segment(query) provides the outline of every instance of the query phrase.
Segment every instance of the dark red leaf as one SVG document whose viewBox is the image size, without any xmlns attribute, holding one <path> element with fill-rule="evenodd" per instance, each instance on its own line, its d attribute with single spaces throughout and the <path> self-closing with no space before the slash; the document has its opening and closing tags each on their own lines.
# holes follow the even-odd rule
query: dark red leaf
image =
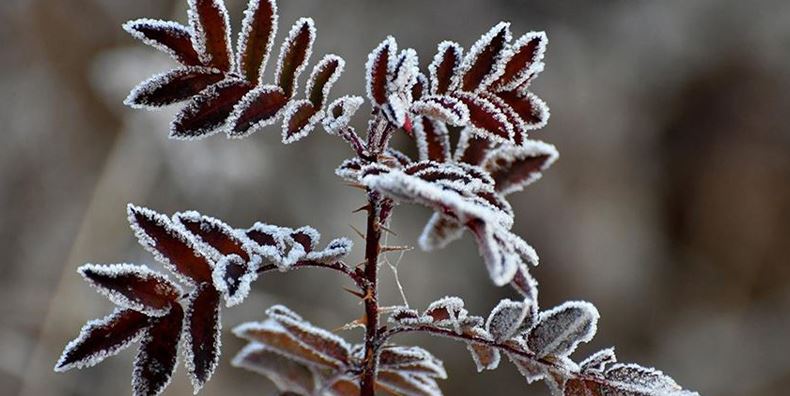
<svg viewBox="0 0 790 396">
<path fill-rule="evenodd" d="M 433 62 L 429 67 L 431 74 L 431 94 L 441 95 L 448 93 L 460 66 L 461 62 L 462 50 L 459 44 L 447 41 L 439 44 L 437 53 L 434 58 Z"/>
<path fill-rule="evenodd" d="M 159 395 L 170 382 L 176 366 L 177 358 L 177 350 L 181 336 L 183 317 L 183 310 L 180 305 L 174 305 L 172 310 L 165 316 L 156 320 L 146 333 L 143 339 L 134 364 L 133 381 L 134 395 Z"/>
<path fill-rule="evenodd" d="M 198 94 L 209 86 L 220 81 L 224 78 L 224 74 L 217 69 L 197 67 L 175 69 L 160 75 L 155 76 L 136 87 L 125 100 L 125 104 L 134 107 L 160 107 L 180 102 Z"/>
<path fill-rule="evenodd" d="M 461 89 L 468 92 L 474 92 L 479 89 L 483 89 L 496 79 L 502 70 L 503 57 L 510 37 L 509 23 L 500 23 L 483 36 L 475 44 L 470 50 L 464 62 L 463 73 L 461 80 Z"/>
<path fill-rule="evenodd" d="M 237 104 L 252 88 L 252 84 L 244 80 L 238 79 L 225 80 L 210 87 L 200 95 L 195 97 L 176 117 L 171 126 L 170 137 L 180 139 L 190 139 L 204 137 L 213 133 L 223 126 Z"/>
<path fill-rule="evenodd" d="M 157 213 L 151 210 L 129 205 L 128 210 L 129 220 L 141 243 L 154 253 L 160 261 L 167 265 L 175 272 L 197 282 L 211 282 L 212 270 L 209 260 L 196 249 L 186 235 L 175 227 L 166 216 Z"/>
<path fill-rule="evenodd" d="M 461 139 L 457 148 L 456 159 L 459 162 L 467 163 L 473 165 L 478 165 L 483 162 L 492 146 L 491 142 L 484 138 L 476 135 L 470 129 L 465 129 L 462 133 Z"/>
<path fill-rule="evenodd" d="M 291 235 L 295 242 L 301 245 L 306 253 L 311 252 L 315 248 L 318 243 L 319 236 L 316 230 L 310 227 L 301 227 L 293 232 Z"/>
<path fill-rule="evenodd" d="M 429 84 L 427 79 L 424 74 L 420 73 L 417 76 L 415 84 L 412 87 L 412 93 L 411 91 L 413 101 L 419 101 L 422 97 L 426 95 L 429 89 Z"/>
<path fill-rule="evenodd" d="M 187 328 L 185 334 L 185 350 L 188 370 L 196 391 L 209 380 L 219 361 L 221 326 L 219 315 L 219 305 L 220 293 L 210 284 L 205 283 L 200 285 L 190 294 L 187 311 Z"/>
<path fill-rule="evenodd" d="M 131 308 L 141 311 L 152 310 L 160 314 L 168 311 L 170 306 L 180 298 L 181 292 L 178 287 L 162 275 L 152 271 L 143 266 L 135 266 L 126 264 L 108 265 L 97 265 L 87 264 L 79 268 L 80 274 L 88 281 L 109 297 L 113 302 L 126 308 Z"/>
<path fill-rule="evenodd" d="M 377 46 L 368 56 L 368 61 L 366 66 L 367 72 L 367 86 L 368 96 L 373 104 L 381 106 L 387 102 L 388 98 L 388 86 L 389 68 L 390 64 L 394 58 L 397 50 L 397 45 L 395 41 L 392 37 L 387 37 L 384 41 Z"/>
<path fill-rule="evenodd" d="M 516 145 L 522 145 L 527 138 L 528 131 L 527 130 L 527 126 L 523 119 L 503 100 L 498 96 L 486 93 L 480 95 L 490 102 L 499 110 L 504 114 L 507 120 L 513 127 L 513 143 Z"/>
<path fill-rule="evenodd" d="M 205 64 L 212 66 L 224 71 L 230 71 L 233 65 L 232 52 L 230 45 L 230 34 L 229 19 L 223 0 L 189 0 L 190 10 L 189 9 L 190 24 L 195 32 L 195 46 L 203 58 Z"/>
<path fill-rule="evenodd" d="M 186 27 L 175 22 L 146 19 L 135 20 L 130 21 L 123 25 L 124 29 L 136 38 L 151 46 L 169 54 L 179 62 L 188 66 L 197 66 L 202 64 L 198 55 L 193 46 L 191 31 Z"/>
<path fill-rule="evenodd" d="M 324 57 L 314 68 L 308 83 L 306 90 L 306 94 L 316 109 L 323 109 L 328 97 L 330 89 L 343 71 L 345 63 L 343 59 L 335 55 L 330 54 Z"/>
<path fill-rule="evenodd" d="M 243 137 L 264 126 L 273 124 L 280 116 L 288 103 L 288 99 L 280 87 L 272 85 L 266 85 L 257 88 L 249 93 L 238 103 L 228 121 L 229 127 L 229 136 L 234 137 Z"/>
<path fill-rule="evenodd" d="M 300 100 L 293 103 L 289 109 L 285 117 L 283 131 L 283 143 L 292 143 L 306 136 L 314 127 L 319 120 L 316 116 L 318 111 L 309 100 Z"/>
<path fill-rule="evenodd" d="M 558 155 L 556 149 L 552 146 L 541 142 L 529 141 L 528 146 L 504 147 L 492 152 L 484 166 L 494 180 L 496 190 L 505 194 L 518 190 L 538 179 L 543 171 L 547 169 L 556 159 Z"/>
<path fill-rule="evenodd" d="M 258 82 L 266 66 L 276 33 L 278 23 L 277 7 L 274 0 L 254 0 L 249 2 L 239 37 L 238 47 L 238 64 L 240 70 L 249 82 Z"/>
<path fill-rule="evenodd" d="M 211 217 L 199 215 L 199 213 L 190 211 L 176 214 L 174 218 L 179 222 L 191 233 L 199 239 L 213 248 L 222 256 L 234 254 L 239 256 L 245 261 L 249 261 L 250 257 L 244 247 L 244 242 L 236 235 L 233 228 L 219 220 Z"/>
<path fill-rule="evenodd" d="M 89 322 L 83 327 L 79 336 L 68 344 L 54 369 L 60 372 L 75 368 L 90 367 L 117 353 L 139 338 L 150 323 L 147 316 L 136 311 L 128 310 L 119 310 L 102 319 Z"/>
<path fill-rule="evenodd" d="M 445 125 L 427 117 L 417 117 L 415 124 L 415 136 L 417 140 L 420 161 L 431 160 L 439 162 L 446 162 L 450 160 L 450 147 L 449 134 Z"/>
<path fill-rule="evenodd" d="M 279 85 L 283 90 L 286 96 L 290 98 L 294 95 L 297 84 L 297 79 L 306 66 L 311 53 L 316 34 L 313 20 L 309 18 L 300 18 L 292 27 L 288 36 L 281 47 L 279 63 L 276 74 L 276 79 Z"/>
<path fill-rule="evenodd" d="M 541 60 L 544 54 L 547 41 L 545 33 L 541 32 L 531 32 L 521 37 L 513 46 L 513 54 L 505 65 L 504 73 L 499 78 L 495 84 L 496 87 L 507 90 L 517 87 L 527 79 Z"/>
<path fill-rule="evenodd" d="M 535 96 L 530 94 L 522 95 L 514 91 L 507 91 L 496 94 L 515 111 L 528 126 L 533 129 L 542 126 L 547 122 L 548 114 L 545 104 L 540 99 Z"/>
<path fill-rule="evenodd" d="M 506 116 L 493 104 L 489 101 L 479 96 L 466 93 L 458 92 L 455 96 L 459 99 L 466 105 L 469 110 L 469 117 L 471 124 L 488 137 L 500 141 L 511 141 L 513 134 L 513 127 L 508 121 Z"/>
</svg>

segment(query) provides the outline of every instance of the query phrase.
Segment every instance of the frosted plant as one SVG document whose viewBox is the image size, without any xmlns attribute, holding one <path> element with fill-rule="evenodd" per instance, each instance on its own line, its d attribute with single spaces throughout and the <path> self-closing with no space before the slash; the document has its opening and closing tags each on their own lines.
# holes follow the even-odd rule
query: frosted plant
<svg viewBox="0 0 790 396">
<path fill-rule="evenodd" d="M 365 263 L 352 267 L 343 261 L 353 247 L 348 238 L 335 238 L 322 248 L 318 231 L 308 226 L 295 229 L 258 222 L 240 229 L 192 210 L 168 215 L 130 204 L 127 217 L 138 240 L 175 277 L 175 281 L 145 266 L 85 264 L 77 272 L 118 307 L 110 316 L 88 322 L 77 337 L 67 345 L 54 370 L 61 371 L 92 366 L 139 341 L 132 382 L 134 395 L 159 395 L 168 386 L 179 360 L 183 360 L 196 394 L 212 376 L 221 357 L 221 306 L 228 308 L 243 303 L 256 280 L 269 272 L 316 268 L 338 272 L 354 285 L 352 292 L 364 302 L 364 317 L 355 323 L 365 328 L 364 339 L 355 344 L 316 326 L 282 305 L 270 306 L 263 321 L 239 324 L 232 333 L 250 342 L 232 360 L 233 365 L 268 377 L 284 395 L 373 395 L 377 392 L 410 396 L 442 395 L 438 381 L 447 377 L 443 363 L 423 347 L 396 345 L 397 334 L 420 332 L 453 339 L 465 344 L 479 371 L 496 369 L 506 357 L 529 382 L 543 380 L 554 395 L 694 395 L 657 370 L 632 364 L 618 364 L 613 349 L 605 349 L 577 363 L 570 354 L 594 336 L 600 315 L 591 303 L 574 301 L 544 311 L 539 308 L 537 284 L 528 270 L 539 262 L 537 252 L 511 230 L 515 215 L 506 197 L 539 179 L 559 156 L 553 145 L 529 139 L 528 133 L 545 125 L 550 115 L 545 104 L 527 89 L 542 70 L 547 38 L 543 32 L 529 32 L 514 40 L 507 22 L 496 25 L 465 52 L 458 43 L 443 41 L 424 75 L 414 49 L 398 50 L 395 38 L 387 37 L 367 56 L 366 96 L 371 108 L 364 137 L 350 123 L 366 100 L 359 96 L 342 96 L 330 102 L 331 87 L 343 71 L 345 60 L 333 54 L 322 57 L 307 75 L 302 97 L 299 82 L 309 63 L 316 32 L 312 19 L 300 18 L 288 32 L 279 49 L 273 80 L 267 83 L 265 71 L 277 32 L 278 18 L 274 0 L 250 0 L 234 49 L 228 16 L 222 0 L 189 0 L 189 24 L 144 19 L 128 22 L 123 28 L 144 42 L 171 55 L 181 66 L 142 82 L 125 101 L 135 108 L 153 108 L 188 101 L 172 123 L 170 137 L 195 140 L 222 131 L 230 138 L 243 138 L 267 125 L 281 122 L 283 143 L 294 143 L 318 127 L 350 144 L 354 156 L 339 165 L 335 173 L 366 193 Z M 494 285 L 514 287 L 518 298 L 500 300 L 486 317 L 469 314 L 461 297 L 441 297 L 422 311 L 403 305 L 384 311 L 378 299 L 378 273 L 381 254 L 401 248 L 383 245 L 382 238 L 396 205 L 404 202 L 426 206 L 435 210 L 418 243 L 426 250 L 443 248 L 468 230 L 474 237 Z M 410 158 L 389 145 L 394 133 L 406 133 L 416 145 L 419 158 Z"/>
</svg>

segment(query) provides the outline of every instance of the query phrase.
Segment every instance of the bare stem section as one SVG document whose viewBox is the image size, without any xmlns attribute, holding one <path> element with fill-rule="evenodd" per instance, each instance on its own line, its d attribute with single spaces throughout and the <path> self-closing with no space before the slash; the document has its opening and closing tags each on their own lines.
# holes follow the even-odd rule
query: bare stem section
<svg viewBox="0 0 790 396">
<path fill-rule="evenodd" d="M 362 396 L 373 396 L 375 392 L 375 378 L 377 369 L 379 312 L 377 297 L 378 259 L 381 249 L 381 237 L 382 233 L 380 213 L 381 205 L 381 195 L 375 192 L 368 190 L 368 200 L 369 206 L 367 220 L 365 262 L 364 272 L 366 281 L 365 298 L 365 316 L 366 320 L 365 347 L 365 354 L 360 382 Z"/>
</svg>

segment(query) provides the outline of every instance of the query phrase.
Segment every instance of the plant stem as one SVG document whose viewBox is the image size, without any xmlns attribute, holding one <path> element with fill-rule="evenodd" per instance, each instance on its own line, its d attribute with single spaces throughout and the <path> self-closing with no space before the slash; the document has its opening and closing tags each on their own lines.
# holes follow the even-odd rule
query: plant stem
<svg viewBox="0 0 790 396">
<path fill-rule="evenodd" d="M 381 246 L 380 242 L 382 233 L 380 220 L 381 197 L 379 193 L 372 191 L 368 191 L 368 200 L 369 206 L 367 220 L 365 260 L 364 276 L 366 281 L 365 296 L 365 314 L 366 322 L 365 345 L 365 354 L 360 381 L 360 396 L 374 396 L 378 354 L 378 329 L 379 309 L 377 301 L 377 290 L 378 258 L 381 251 Z"/>
</svg>

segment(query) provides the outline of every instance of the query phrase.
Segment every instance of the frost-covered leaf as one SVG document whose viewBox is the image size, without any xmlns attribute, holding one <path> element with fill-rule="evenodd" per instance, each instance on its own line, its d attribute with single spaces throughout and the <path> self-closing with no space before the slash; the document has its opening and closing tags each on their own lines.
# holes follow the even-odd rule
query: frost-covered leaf
<svg viewBox="0 0 790 396">
<path fill-rule="evenodd" d="M 498 93 L 497 96 L 503 100 L 525 123 L 525 128 L 529 130 L 539 129 L 545 126 L 550 116 L 549 107 L 539 98 L 531 93 L 522 94 L 517 92 L 508 91 Z"/>
<path fill-rule="evenodd" d="M 404 306 L 396 308 L 392 311 L 389 317 L 389 321 L 396 324 L 408 326 L 420 324 L 423 320 L 423 318 L 417 310 Z M 431 323 L 429 322 L 433 320 L 431 318 L 427 318 L 426 323 Z"/>
<path fill-rule="evenodd" d="M 468 223 L 477 241 L 479 253 L 483 259 L 492 280 L 497 286 L 502 286 L 512 281 L 522 263 L 521 258 L 515 251 L 512 244 L 503 236 L 510 234 L 509 231 L 503 230 L 501 226 L 488 222 L 477 221 Z"/>
<path fill-rule="evenodd" d="M 545 32 L 529 32 L 521 37 L 512 44 L 512 55 L 506 63 L 503 73 L 494 85 L 500 91 L 514 90 L 526 81 L 537 69 L 540 66 L 545 53 L 548 40 Z"/>
<path fill-rule="evenodd" d="M 530 313 L 530 303 L 522 301 L 514 301 L 507 299 L 502 299 L 497 305 L 490 314 L 485 325 L 487 330 L 496 342 L 502 342 L 516 335 L 521 327 L 524 321 Z"/>
<path fill-rule="evenodd" d="M 177 365 L 177 351 L 181 336 L 184 313 L 180 305 L 174 305 L 172 310 L 165 316 L 156 320 L 144 335 L 134 363 L 134 367 L 132 383 L 134 396 L 151 395 L 159 395 L 170 382 Z"/>
<path fill-rule="evenodd" d="M 431 94 L 438 95 L 447 94 L 457 74 L 462 61 L 462 48 L 458 43 L 447 41 L 443 41 L 438 46 L 437 52 L 432 62 L 429 66 L 431 85 Z"/>
<path fill-rule="evenodd" d="M 367 94 L 371 104 L 381 106 L 387 102 L 389 94 L 388 89 L 388 81 L 389 73 L 396 59 L 397 45 L 393 37 L 389 36 L 384 40 L 368 55 L 368 60 L 366 66 L 366 79 Z"/>
<path fill-rule="evenodd" d="M 422 348 L 418 347 L 388 346 L 381 349 L 379 357 L 379 365 L 382 370 L 386 370 L 423 375 L 430 377 L 445 379 L 447 376 L 443 363 L 428 351 Z"/>
<path fill-rule="evenodd" d="M 275 79 L 287 97 L 292 97 L 297 89 L 299 76 L 307 66 L 307 63 L 312 52 L 312 47 L 316 37 L 316 30 L 314 25 L 314 21 L 310 18 L 301 18 L 296 21 L 282 45 L 280 50 L 280 54 Z"/>
<path fill-rule="evenodd" d="M 260 82 L 260 77 L 265 69 L 274 41 L 278 25 L 278 19 L 277 6 L 275 0 L 250 0 L 248 4 L 242 24 L 242 28 L 239 34 L 237 46 L 237 63 L 240 71 L 249 82 Z"/>
<path fill-rule="evenodd" d="M 149 209 L 136 206 L 130 204 L 127 209 L 128 217 L 131 226 L 140 243 L 155 255 L 156 259 L 161 262 L 171 271 L 177 275 L 183 280 L 197 282 L 210 282 L 212 278 L 212 263 L 206 255 L 196 246 L 196 242 L 189 236 L 188 232 L 181 227 L 172 223 L 167 216 L 157 213 Z"/>
<path fill-rule="evenodd" d="M 171 56 L 183 65 L 192 66 L 197 66 L 202 64 L 199 55 L 195 50 L 192 43 L 192 34 L 189 28 L 175 22 L 150 19 L 139 19 L 126 22 L 122 27 L 134 37 L 142 41 L 146 44 L 164 52 Z"/>
<path fill-rule="evenodd" d="M 626 391 L 647 395 L 673 395 L 690 394 L 694 392 L 685 391 L 671 378 L 660 371 L 652 368 L 643 367 L 635 364 L 615 364 L 605 371 L 605 379 L 612 381 L 616 381 L 623 385 Z"/>
<path fill-rule="evenodd" d="M 492 146 L 492 143 L 484 137 L 479 136 L 474 132 L 476 128 L 470 127 L 462 129 L 454 156 L 455 162 L 465 163 L 473 165 L 481 165 Z"/>
<path fill-rule="evenodd" d="M 126 105 L 135 108 L 155 108 L 165 106 L 186 100 L 198 94 L 209 86 L 224 79 L 224 74 L 217 69 L 201 67 L 185 67 L 171 70 L 165 73 L 154 76 L 135 87 L 124 101 Z"/>
<path fill-rule="evenodd" d="M 430 96 L 416 102 L 412 106 L 412 111 L 417 114 L 430 117 L 437 120 L 456 126 L 463 126 L 469 122 L 469 110 L 466 105 L 454 97 L 448 96 Z"/>
<path fill-rule="evenodd" d="M 193 37 L 193 45 L 197 49 L 204 64 L 212 66 L 224 71 L 231 71 L 233 67 L 233 57 L 231 47 L 231 36 L 229 18 L 224 2 L 220 0 L 188 0 L 189 6 L 188 14 L 191 27 L 195 33 Z"/>
<path fill-rule="evenodd" d="M 343 71 L 345 66 L 345 61 L 340 57 L 333 54 L 329 54 L 324 57 L 314 68 L 309 79 L 305 90 L 305 94 L 316 109 L 323 109 L 327 101 L 331 89 L 334 84 L 339 78 Z"/>
<path fill-rule="evenodd" d="M 463 92 L 459 92 L 454 94 L 462 103 L 466 105 L 469 111 L 469 119 L 471 124 L 474 128 L 474 132 L 479 135 L 495 142 L 507 142 L 512 141 L 514 134 L 513 126 L 508 120 L 506 115 L 490 101 L 478 95 Z"/>
<path fill-rule="evenodd" d="M 508 42 L 511 38 L 509 23 L 500 22 L 478 40 L 470 49 L 460 67 L 460 72 L 459 88 L 468 92 L 474 92 L 485 89 L 505 72 L 505 63 L 509 56 Z"/>
<path fill-rule="evenodd" d="M 336 168 L 335 173 L 338 176 L 347 180 L 351 182 L 357 182 L 362 168 L 364 164 L 358 157 L 355 157 L 350 159 L 344 160 L 338 168 Z"/>
<path fill-rule="evenodd" d="M 129 309 L 116 309 L 116 311 L 102 319 L 90 321 L 81 329 L 80 334 L 65 347 L 62 355 L 55 366 L 55 371 L 62 372 L 75 368 L 79 369 L 96 365 L 105 359 L 116 354 L 141 338 L 143 333 L 150 324 L 149 319 L 145 314 Z"/>
<path fill-rule="evenodd" d="M 617 362 L 616 356 L 613 348 L 608 348 L 599 351 L 590 356 L 580 363 L 580 369 L 582 373 L 598 374 L 602 375 L 606 366 Z"/>
<path fill-rule="evenodd" d="M 525 358 L 513 353 L 505 353 L 509 359 L 516 367 L 521 375 L 525 377 L 529 384 L 544 378 L 546 374 L 545 367 L 532 359 Z"/>
<path fill-rule="evenodd" d="M 317 230 L 312 227 L 308 226 L 304 226 L 294 230 L 291 234 L 291 236 L 295 242 L 302 246 L 305 252 L 309 253 L 315 249 L 320 241 L 320 234 Z"/>
<path fill-rule="evenodd" d="M 270 319 L 263 322 L 256 323 L 252 322 L 240 325 L 233 329 L 234 334 L 239 337 L 252 341 L 263 346 L 265 349 L 286 357 L 290 360 L 313 366 L 317 365 L 322 367 L 337 368 L 340 366 L 335 362 L 327 359 L 320 355 L 316 352 L 300 343 L 277 322 Z"/>
<path fill-rule="evenodd" d="M 224 257 L 219 261 L 215 265 L 212 276 L 214 287 L 223 294 L 228 307 L 236 305 L 242 302 L 248 295 L 251 288 L 251 283 L 255 281 L 258 275 L 257 270 L 261 262 L 260 257 L 254 256 L 252 261 L 247 262 L 238 255 L 233 254 Z"/>
<path fill-rule="evenodd" d="M 323 121 L 324 128 L 328 133 L 337 134 L 350 123 L 351 118 L 364 102 L 363 98 L 356 96 L 345 96 L 336 100 L 329 105 L 327 109 L 326 116 Z"/>
<path fill-rule="evenodd" d="M 341 338 L 325 330 L 313 326 L 283 306 L 275 306 L 266 311 L 271 319 L 257 323 L 246 323 L 237 327 L 232 331 L 238 336 L 263 345 L 268 349 L 274 351 L 304 364 L 333 368 L 346 367 L 350 362 L 350 345 Z"/>
<path fill-rule="evenodd" d="M 278 389 L 283 392 L 293 392 L 294 394 L 305 395 L 313 394 L 316 387 L 316 379 L 312 370 L 306 366 L 267 348 L 263 344 L 250 343 L 241 350 L 234 358 L 231 363 L 234 367 L 240 367 L 254 372 L 263 375 L 273 382 Z"/>
<path fill-rule="evenodd" d="M 580 342 L 587 342 L 592 339 L 596 331 L 596 327 L 599 314 L 596 308 L 591 303 L 574 301 L 565 303 L 548 311 L 541 312 L 538 322 L 530 332 L 527 338 L 527 344 L 531 351 L 535 353 L 536 357 L 541 358 L 549 355 L 566 356 L 573 352 Z"/>
<path fill-rule="evenodd" d="M 498 349 L 482 343 L 476 342 L 467 342 L 466 345 L 467 349 L 470 353 L 476 366 L 477 371 L 481 372 L 485 370 L 493 370 L 497 368 L 501 359 L 501 354 Z M 488 340 L 492 340 L 492 336 L 485 330 L 479 327 L 473 327 L 465 329 L 464 334 L 480 339 Z"/>
<path fill-rule="evenodd" d="M 346 366 L 350 363 L 351 347 L 345 340 L 323 329 L 316 327 L 305 321 L 297 319 L 290 315 L 286 315 L 273 311 L 268 311 L 269 316 L 278 323 L 303 346 L 312 350 L 325 359 L 332 361 L 340 365 Z"/>
<path fill-rule="evenodd" d="M 411 94 L 414 84 L 416 84 L 419 73 L 419 62 L 417 54 L 414 49 L 408 48 L 401 51 L 397 59 L 392 66 L 391 75 L 389 83 L 389 92 L 400 93 L 409 103 L 412 99 Z"/>
<path fill-rule="evenodd" d="M 403 373 L 398 371 L 380 370 L 377 374 L 377 386 L 389 393 L 394 395 L 407 396 L 442 396 L 441 390 L 434 379 L 426 376 Z"/>
<path fill-rule="evenodd" d="M 426 251 L 430 251 L 438 249 L 442 249 L 462 236 L 464 232 L 463 226 L 456 221 L 439 213 L 434 213 L 423 230 L 419 240 L 420 248 Z"/>
<path fill-rule="evenodd" d="M 284 112 L 289 101 L 283 90 L 279 86 L 271 85 L 262 85 L 246 93 L 238 102 L 234 107 L 227 121 L 228 127 L 228 136 L 234 138 L 241 138 L 249 135 L 264 126 L 274 124 Z"/>
<path fill-rule="evenodd" d="M 204 283 L 197 286 L 190 294 L 187 302 L 184 338 L 184 358 L 188 373 L 196 394 L 210 378 L 217 366 L 219 361 L 221 341 L 221 325 L 219 304 L 220 294 L 211 284 Z"/>
<path fill-rule="evenodd" d="M 495 182 L 496 190 L 505 195 L 521 190 L 541 177 L 543 172 L 555 162 L 559 155 L 554 146 L 540 141 L 529 140 L 522 146 L 503 146 L 490 152 L 485 161 L 483 166 L 491 175 Z"/>
<path fill-rule="evenodd" d="M 469 221 L 476 220 L 498 224 L 512 224 L 511 212 L 503 210 L 476 196 L 479 189 L 491 188 L 477 179 L 466 169 L 458 165 L 451 164 L 425 163 L 416 163 L 403 171 L 396 169 L 380 168 L 368 166 L 363 169 L 361 182 L 370 188 L 382 192 L 396 200 L 424 205 L 452 216 L 460 222 L 465 223 Z M 420 174 L 407 174 L 418 170 L 423 170 L 426 166 L 427 171 Z"/>
<path fill-rule="evenodd" d="M 414 124 L 414 134 L 418 149 L 420 161 L 424 161 L 428 160 L 440 162 L 448 162 L 450 159 L 450 148 L 449 133 L 446 126 L 442 123 L 427 117 L 418 117 Z"/>
<path fill-rule="evenodd" d="M 211 252 L 214 260 L 217 261 L 224 256 L 237 254 L 243 261 L 251 261 L 251 248 L 245 235 L 237 232 L 230 226 L 218 219 L 208 216 L 202 215 L 195 211 L 177 212 L 173 217 L 173 221 L 181 225 L 198 240 L 203 242 L 207 251 Z"/>
<path fill-rule="evenodd" d="M 423 314 L 423 316 L 430 317 L 434 325 L 441 326 L 453 326 L 457 324 L 459 320 L 467 316 L 468 313 L 464 306 L 463 300 L 457 297 L 450 297 L 448 296 L 431 303 Z"/>
<path fill-rule="evenodd" d="M 411 94 L 413 101 L 417 101 L 421 99 L 428 94 L 429 90 L 429 83 L 427 79 L 424 74 L 420 72 L 417 75 L 415 83 L 412 87 Z"/>
<path fill-rule="evenodd" d="M 86 264 L 78 268 L 79 273 L 93 286 L 117 305 L 144 313 L 150 316 L 164 316 L 178 300 L 181 294 L 180 288 L 165 276 L 154 271 L 145 266 L 138 266 L 126 264 L 100 265 Z"/>
<path fill-rule="evenodd" d="M 633 364 L 615 364 L 603 374 L 605 379 L 572 378 L 565 385 L 564 396 L 591 396 L 617 395 L 640 396 L 694 396 L 699 394 L 681 388 L 674 380 L 657 370 Z"/>
<path fill-rule="evenodd" d="M 339 238 L 331 241 L 324 250 L 311 252 L 306 255 L 306 260 L 322 263 L 332 263 L 336 262 L 350 253 L 354 243 L 349 238 Z"/>
<path fill-rule="evenodd" d="M 527 138 L 529 129 L 527 123 L 521 119 L 520 115 L 513 110 L 507 103 L 498 96 L 485 92 L 478 94 L 490 103 L 503 114 L 513 129 L 513 133 L 512 144 L 517 145 L 522 145 Z"/>
<path fill-rule="evenodd" d="M 227 79 L 209 87 L 199 95 L 194 97 L 188 105 L 180 111 L 171 124 L 170 138 L 178 139 L 193 139 L 206 137 L 216 132 L 223 127 L 236 106 L 253 88 L 252 84 L 242 79 Z"/>
<path fill-rule="evenodd" d="M 324 112 L 313 105 L 310 100 L 302 99 L 291 103 L 285 112 L 282 130 L 282 143 L 287 144 L 295 142 L 307 136 L 313 130 L 315 126 L 324 116 Z"/>
<path fill-rule="evenodd" d="M 535 302 L 537 301 L 538 285 L 536 280 L 531 275 L 526 264 L 521 264 L 510 285 L 523 296 L 531 301 Z"/>
</svg>

